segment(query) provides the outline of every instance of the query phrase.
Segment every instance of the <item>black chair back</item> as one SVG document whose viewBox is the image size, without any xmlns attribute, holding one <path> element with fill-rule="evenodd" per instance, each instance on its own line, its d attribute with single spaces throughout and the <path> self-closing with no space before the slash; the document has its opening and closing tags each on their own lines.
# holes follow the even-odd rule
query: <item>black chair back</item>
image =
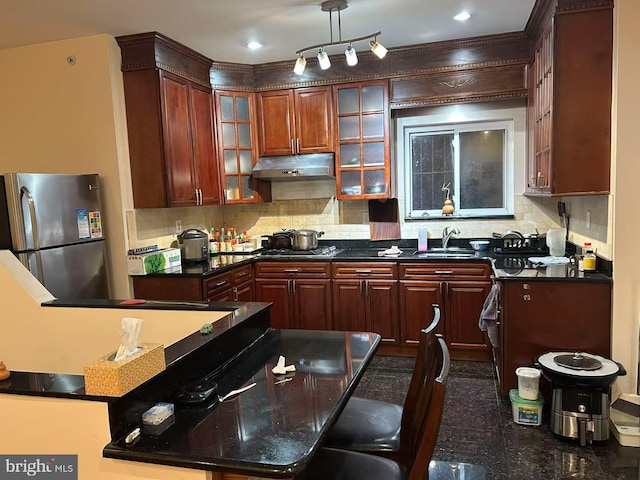
<svg viewBox="0 0 640 480">
<path fill-rule="evenodd" d="M 399 462 L 408 466 L 413 460 L 419 435 L 415 427 L 422 423 L 428 403 L 428 399 L 431 394 L 432 385 L 428 384 L 430 371 L 434 363 L 436 355 L 436 332 L 439 325 L 441 313 L 438 304 L 433 304 L 433 318 L 431 324 L 419 333 L 419 343 L 415 366 L 405 400 L 403 408 L 400 430 L 400 447 L 396 457 Z"/>
<path fill-rule="evenodd" d="M 436 354 L 430 366 L 425 387 L 429 393 L 420 397 L 418 408 L 424 411 L 424 416 L 421 422 L 413 426 L 413 432 L 416 436 L 417 442 L 413 457 L 408 480 L 426 480 L 428 476 L 429 466 L 435 447 L 441 422 L 444 405 L 445 389 L 450 367 L 450 358 L 448 349 L 443 336 L 437 333 L 435 349 Z"/>
</svg>

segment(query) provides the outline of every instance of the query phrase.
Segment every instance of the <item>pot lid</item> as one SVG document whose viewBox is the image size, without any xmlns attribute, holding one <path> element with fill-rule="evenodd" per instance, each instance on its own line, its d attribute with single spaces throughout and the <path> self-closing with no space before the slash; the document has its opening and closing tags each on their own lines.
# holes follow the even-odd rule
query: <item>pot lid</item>
<svg viewBox="0 0 640 480">
<path fill-rule="evenodd" d="M 179 233 L 179 237 L 186 240 L 189 239 L 204 238 L 208 238 L 208 235 L 204 232 L 200 230 L 196 229 L 187 229 L 189 230 L 184 230 L 180 235 Z"/>
<path fill-rule="evenodd" d="M 615 362 L 598 355 L 582 352 L 578 352 L 583 358 L 587 358 L 586 362 L 597 361 L 601 363 L 600 367 L 590 370 L 577 369 L 574 367 L 570 367 L 559 364 L 556 360 L 559 357 L 573 357 L 577 352 L 568 352 L 548 352 L 543 354 L 538 357 L 538 361 L 541 366 L 548 371 L 563 374 L 567 376 L 594 378 L 604 377 L 612 375 L 617 375 L 620 370 L 619 365 Z"/>
<path fill-rule="evenodd" d="M 555 363 L 562 366 L 576 370 L 587 371 L 599 369 L 602 365 L 602 362 L 596 358 L 586 356 L 581 352 L 575 352 L 572 354 L 566 354 L 556 355 L 554 359 Z"/>
</svg>

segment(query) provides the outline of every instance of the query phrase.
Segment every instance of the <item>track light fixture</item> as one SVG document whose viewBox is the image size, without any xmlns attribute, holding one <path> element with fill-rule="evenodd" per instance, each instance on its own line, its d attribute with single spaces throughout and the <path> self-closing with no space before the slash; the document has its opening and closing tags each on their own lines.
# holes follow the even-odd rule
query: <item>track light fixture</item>
<svg viewBox="0 0 640 480">
<path fill-rule="evenodd" d="M 324 70 L 330 68 L 331 64 L 330 60 L 327 53 L 326 53 L 322 47 L 317 55 L 317 56 L 321 69 Z"/>
<path fill-rule="evenodd" d="M 383 59 L 387 53 L 387 49 L 375 39 L 371 41 L 370 42 L 370 47 L 372 52 L 381 59 Z"/>
<path fill-rule="evenodd" d="M 302 56 L 301 53 L 298 57 L 298 58 L 294 67 L 294 72 L 298 75 L 302 75 L 305 69 L 306 65 L 306 59 L 303 54 Z"/>
<path fill-rule="evenodd" d="M 350 43 L 349 45 L 345 51 L 345 55 L 347 64 L 350 66 L 355 66 L 358 62 L 358 60 L 357 55 L 355 50 Z"/>
<path fill-rule="evenodd" d="M 329 57 L 325 49 L 328 47 L 342 45 L 349 45 L 345 51 L 345 56 L 347 65 L 352 66 L 356 65 L 358 61 L 357 53 L 352 44 L 359 41 L 370 40 L 369 44 L 372 52 L 381 59 L 386 55 L 387 50 L 383 45 L 378 42 L 377 37 L 382 33 L 379 31 L 365 36 L 349 39 L 342 40 L 340 11 L 345 9 L 349 6 L 347 0 L 327 0 L 321 4 L 321 11 L 329 12 L 330 32 L 330 42 L 306 47 L 297 51 L 298 58 L 294 67 L 294 74 L 302 75 L 305 69 L 306 64 L 306 60 L 303 53 L 312 50 L 319 49 L 317 56 L 320 68 L 324 70 L 330 68 L 331 64 Z M 338 40 L 334 42 L 333 33 L 333 12 L 337 12 L 338 32 Z"/>
</svg>

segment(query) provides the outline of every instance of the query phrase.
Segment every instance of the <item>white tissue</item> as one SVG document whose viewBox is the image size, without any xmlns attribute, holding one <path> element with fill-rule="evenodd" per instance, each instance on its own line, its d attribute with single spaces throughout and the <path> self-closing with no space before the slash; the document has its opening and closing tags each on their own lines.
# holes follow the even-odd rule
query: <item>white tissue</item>
<svg viewBox="0 0 640 480">
<path fill-rule="evenodd" d="M 143 320 L 138 318 L 128 317 L 123 317 L 121 323 L 122 327 L 120 333 L 121 343 L 117 351 L 113 361 L 117 361 L 125 359 L 136 353 L 139 349 L 140 340 L 143 326 Z"/>
<path fill-rule="evenodd" d="M 388 249 L 383 251 L 378 252 L 378 256 L 396 256 L 401 254 L 402 252 L 396 245 L 392 246 Z"/>
<path fill-rule="evenodd" d="M 279 356 L 279 359 L 276 365 L 272 369 L 273 374 L 276 375 L 280 375 L 295 371 L 295 365 L 291 365 L 285 366 L 285 357 L 283 356 Z"/>
</svg>

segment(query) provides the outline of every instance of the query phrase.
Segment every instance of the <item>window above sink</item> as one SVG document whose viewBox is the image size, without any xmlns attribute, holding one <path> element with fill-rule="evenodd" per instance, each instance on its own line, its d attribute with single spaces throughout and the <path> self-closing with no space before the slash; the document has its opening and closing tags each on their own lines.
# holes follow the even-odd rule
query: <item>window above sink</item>
<svg viewBox="0 0 640 480">
<path fill-rule="evenodd" d="M 512 104 L 499 106 L 486 104 L 466 105 L 453 105 L 426 109 L 424 115 L 397 118 L 398 191 L 403 193 L 405 220 L 436 220 L 460 218 L 512 218 L 514 213 L 514 190 L 516 165 L 524 165 L 526 150 L 524 139 L 526 114 L 526 108 Z M 446 216 L 441 212 L 447 195 L 442 185 L 448 185 L 455 208 L 453 215 Z"/>
</svg>

